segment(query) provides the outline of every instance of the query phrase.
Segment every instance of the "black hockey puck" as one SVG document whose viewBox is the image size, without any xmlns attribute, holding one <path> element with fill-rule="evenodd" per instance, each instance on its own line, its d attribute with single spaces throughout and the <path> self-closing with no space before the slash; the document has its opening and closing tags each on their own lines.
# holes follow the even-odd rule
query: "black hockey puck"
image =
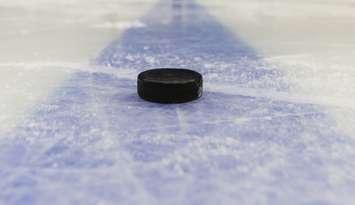
<svg viewBox="0 0 355 205">
<path fill-rule="evenodd" d="M 202 93 L 203 79 L 202 75 L 197 72 L 190 70 L 185 69 L 165 68 L 158 69 L 148 70 L 143 72 L 138 75 L 138 80 L 137 85 L 138 95 L 143 99 L 148 101 L 160 103 L 183 103 L 195 100 L 201 97 Z"/>
</svg>

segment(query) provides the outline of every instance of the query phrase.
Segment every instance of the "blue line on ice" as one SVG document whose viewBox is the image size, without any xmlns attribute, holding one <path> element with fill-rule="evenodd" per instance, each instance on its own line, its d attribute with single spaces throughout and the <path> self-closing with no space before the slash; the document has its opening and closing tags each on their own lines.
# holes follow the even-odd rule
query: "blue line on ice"
<svg viewBox="0 0 355 205">
<path fill-rule="evenodd" d="M 282 74 L 260 60 L 255 51 L 228 31 L 201 6 L 192 1 L 175 0 L 161 2 L 142 19 L 145 25 L 127 30 L 123 36 L 112 43 L 97 59 L 97 64 L 107 66 L 115 75 L 105 72 L 78 72 L 52 96 L 49 102 L 38 106 L 33 116 L 8 137 L 0 140 L 0 171 L 2 191 L 0 195 L 0 204 L 202 204 L 348 204 L 355 199 L 350 193 L 355 190 L 355 178 L 353 171 L 355 161 L 354 142 L 338 131 L 335 123 L 321 107 L 315 105 L 291 103 L 265 98 L 252 97 L 207 91 L 202 99 L 192 103 L 176 105 L 162 105 L 144 102 L 136 96 L 135 79 L 119 77 L 120 69 L 130 69 L 138 71 L 153 67 L 184 67 L 196 69 L 206 75 L 206 83 L 239 85 L 249 88 L 267 88 L 287 91 L 287 84 L 282 81 Z"/>
</svg>

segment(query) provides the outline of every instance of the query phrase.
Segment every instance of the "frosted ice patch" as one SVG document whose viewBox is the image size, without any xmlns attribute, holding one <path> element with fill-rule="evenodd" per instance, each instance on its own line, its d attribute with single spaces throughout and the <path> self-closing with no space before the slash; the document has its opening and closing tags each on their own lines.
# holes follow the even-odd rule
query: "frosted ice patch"
<svg viewBox="0 0 355 205">
<path fill-rule="evenodd" d="M 139 21 L 135 21 L 131 22 L 127 21 L 123 21 L 119 22 L 106 22 L 92 26 L 95 28 L 115 29 L 123 29 L 136 28 L 140 28 L 145 27 L 147 26 L 143 23 Z"/>
</svg>

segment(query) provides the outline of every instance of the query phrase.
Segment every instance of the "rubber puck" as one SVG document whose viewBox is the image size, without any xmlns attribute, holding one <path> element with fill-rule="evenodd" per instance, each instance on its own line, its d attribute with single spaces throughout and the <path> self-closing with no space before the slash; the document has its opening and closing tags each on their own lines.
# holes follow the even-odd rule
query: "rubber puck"
<svg viewBox="0 0 355 205">
<path fill-rule="evenodd" d="M 151 102 L 164 103 L 183 103 L 192 101 L 202 97 L 203 79 L 202 75 L 197 72 L 190 70 L 186 69 L 164 68 L 159 69 L 148 70 L 139 74 L 137 84 L 138 95 L 143 99 Z"/>
</svg>

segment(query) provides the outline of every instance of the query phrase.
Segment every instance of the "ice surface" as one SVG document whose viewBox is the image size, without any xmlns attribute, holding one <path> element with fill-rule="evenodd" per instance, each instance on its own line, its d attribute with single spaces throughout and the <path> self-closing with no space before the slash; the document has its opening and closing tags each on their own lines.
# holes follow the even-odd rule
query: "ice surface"
<svg viewBox="0 0 355 205">
<path fill-rule="evenodd" d="M 0 131 L 12 129 L 34 106 L 44 100 L 61 83 L 70 76 L 71 71 L 87 65 L 91 60 L 96 58 L 98 54 L 113 38 L 117 38 L 126 28 L 140 26 L 138 17 L 144 14 L 152 5 L 155 1 L 146 1 L 140 2 L 120 1 L 120 3 L 110 0 L 89 1 L 75 0 L 62 1 L 36 0 L 25 1 L 19 0 L 0 0 L 0 25 L 1 29 L 0 36 L 0 107 Z"/>
<path fill-rule="evenodd" d="M 77 59 L 91 59 L 87 47 L 77 48 L 85 54 L 73 61 L 71 55 L 64 59 L 62 55 L 53 55 L 56 61 L 33 63 L 23 60 L 23 64 L 5 60 L 18 57 L 15 53 L 1 59 L 3 72 L 11 79 L 4 91 L 29 98 L 34 95 L 19 91 L 16 80 L 33 79 L 23 88 L 40 93 L 26 114 L 19 114 L 23 120 L 16 122 L 17 127 L 0 135 L 0 171 L 1 183 L 0 204 L 217 204 L 303 204 L 308 205 L 353 204 L 355 188 L 355 135 L 351 127 L 354 120 L 354 99 L 351 95 L 354 84 L 354 65 L 349 50 L 354 47 L 350 37 L 346 38 L 333 34 L 341 48 L 325 53 L 323 45 L 328 46 L 328 41 L 321 39 L 316 43 L 302 47 L 299 43 L 306 35 L 300 27 L 300 41 L 296 41 L 296 35 L 292 37 L 297 46 L 284 45 L 275 41 L 289 42 L 286 34 L 281 38 L 261 38 L 277 31 L 286 31 L 294 26 L 277 23 L 281 16 L 285 22 L 297 19 L 299 24 L 308 22 L 298 12 L 318 11 L 313 16 L 320 21 L 323 14 L 328 16 L 327 7 L 347 10 L 351 2 L 343 1 L 338 5 L 331 2 L 309 2 L 267 3 L 263 1 L 221 1 L 165 0 L 147 3 L 146 8 L 153 6 L 148 12 L 141 12 L 141 18 L 128 21 L 90 21 L 90 28 L 96 30 L 94 44 L 87 45 L 97 48 L 110 37 L 98 33 L 113 29 L 119 37 L 113 41 L 88 64 Z M 200 71 L 205 77 L 205 94 L 201 99 L 192 103 L 175 105 L 163 105 L 145 102 L 137 97 L 135 78 L 139 71 L 160 66 L 188 67 Z M 269 26 L 258 27 L 261 18 L 253 21 L 246 17 L 266 11 L 271 7 L 280 9 L 268 13 L 269 19 L 263 19 Z M 337 12 L 334 21 L 341 15 L 337 25 L 342 26 L 344 16 L 349 17 L 348 21 L 354 23 L 351 12 Z M 17 3 L 25 8 L 30 7 L 49 9 L 49 4 Z M 125 11 L 141 3 L 136 1 L 130 3 L 121 1 Z M 64 1 L 55 6 L 66 5 L 87 5 L 79 1 Z M 106 1 L 110 5 L 101 9 L 104 16 L 105 10 L 112 15 L 111 5 L 116 5 L 114 1 Z M 296 13 L 282 11 L 282 9 L 298 8 Z M 25 76 L 30 74 L 41 75 L 41 79 Z M 80 8 L 72 8 L 72 14 L 80 13 Z M 245 13 L 232 11 L 236 8 L 242 10 L 245 5 Z M 45 59 L 45 51 L 38 59 Z M 255 35 L 246 35 L 253 30 Z M 91 37 L 82 37 L 84 42 Z"/>
</svg>

